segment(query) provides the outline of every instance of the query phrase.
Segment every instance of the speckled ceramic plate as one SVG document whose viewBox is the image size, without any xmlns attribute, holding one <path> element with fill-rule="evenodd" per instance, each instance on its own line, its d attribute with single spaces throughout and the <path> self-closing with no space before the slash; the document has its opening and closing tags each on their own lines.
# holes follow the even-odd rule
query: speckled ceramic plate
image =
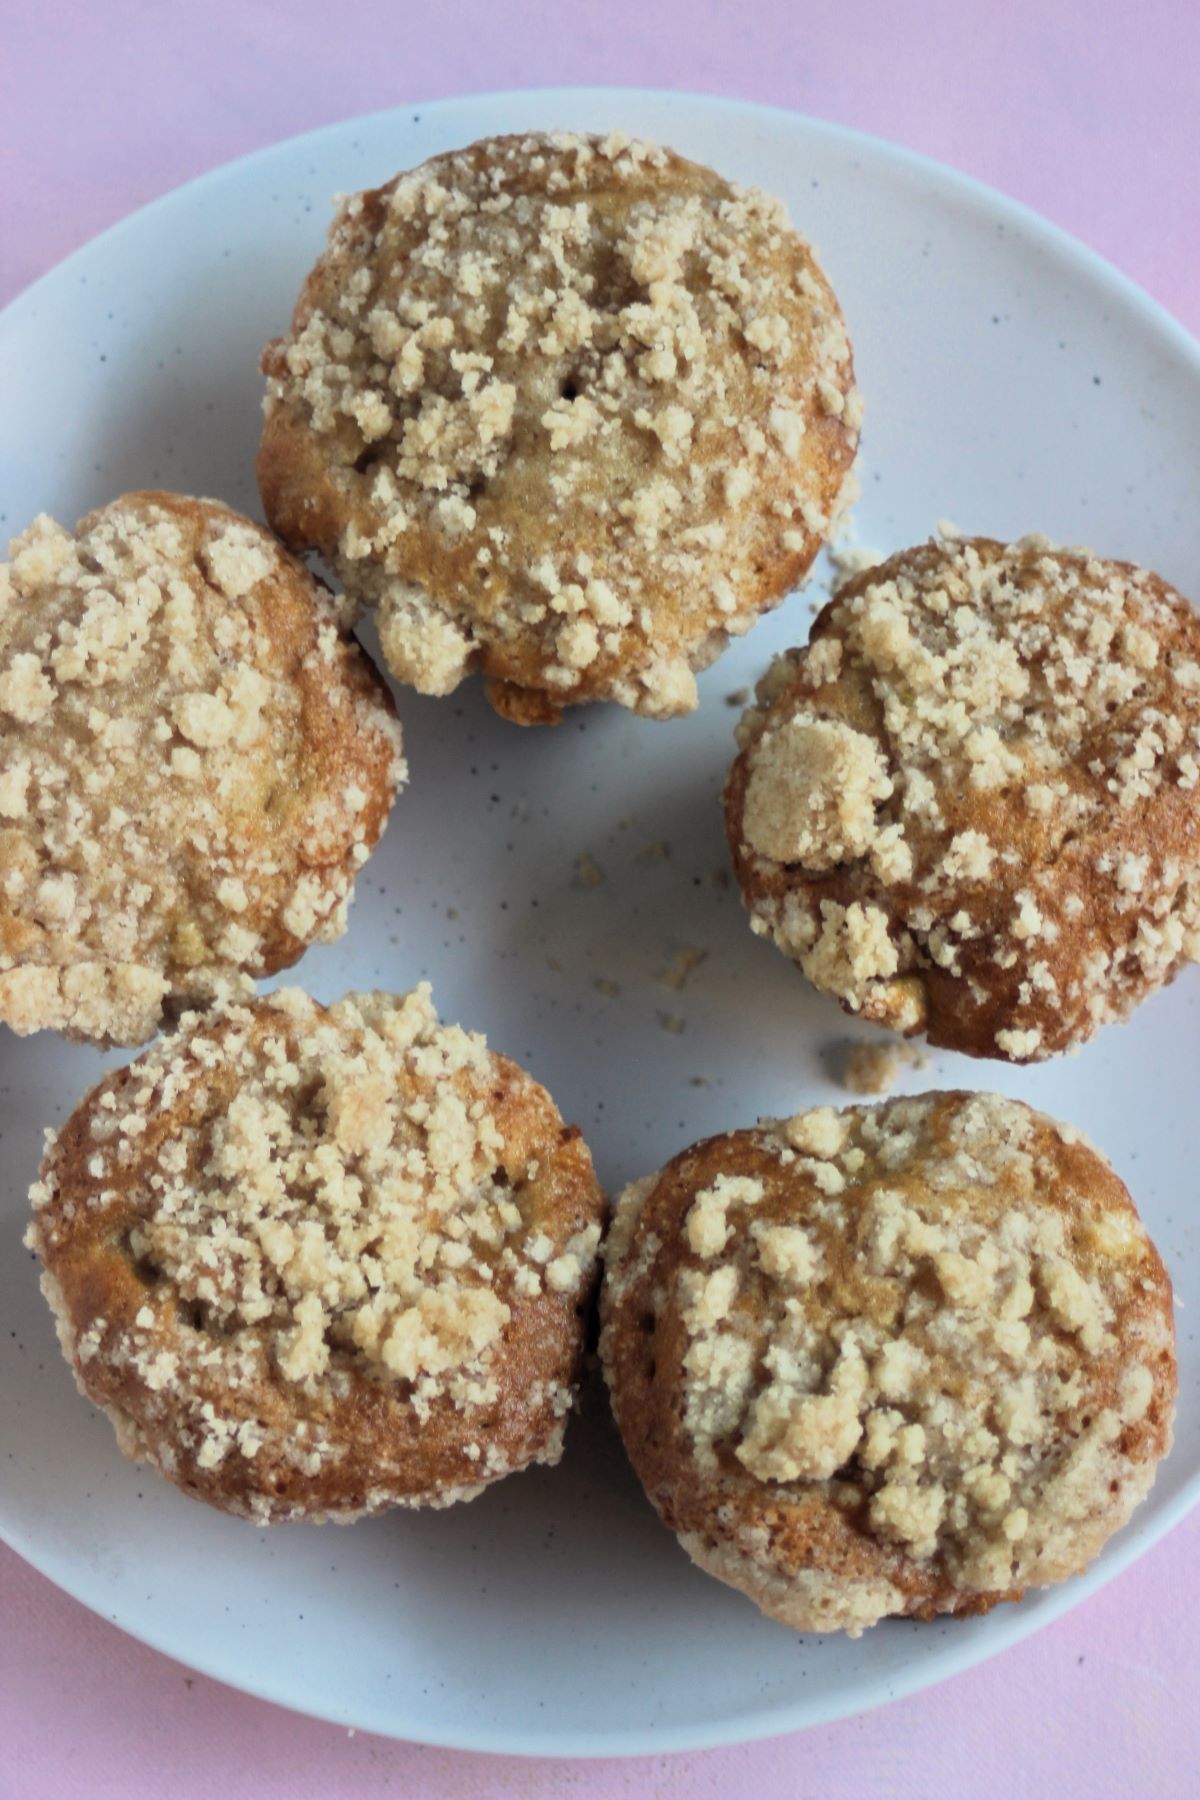
<svg viewBox="0 0 1200 1800">
<path fill-rule="evenodd" d="M 470 1749 L 602 1754 L 701 1746 L 789 1730 L 911 1692 L 998 1651 L 1084 1598 L 1175 1522 L 1200 1494 L 1200 1348 L 1183 1320 L 1200 1314 L 1193 1194 L 1200 1142 L 1195 1086 L 1200 977 L 1191 974 L 1074 1058 L 1026 1072 L 939 1057 L 921 1085 L 992 1085 L 1078 1123 L 1114 1155 L 1166 1257 L 1183 1303 L 1178 1440 L 1148 1503 L 1084 1579 L 971 1623 L 885 1624 L 858 1641 L 796 1637 L 694 1569 L 650 1511 L 594 1396 L 559 1469 L 516 1477 L 449 1513 L 266 1532 L 206 1510 L 119 1458 L 108 1423 L 75 1395 L 20 1237 L 43 1124 L 61 1120 L 106 1060 L 48 1037 L 0 1041 L 0 1319 L 0 1527 L 10 1543 L 63 1588 L 148 1643 L 236 1686 L 344 1724 Z M 969 530 L 1011 537 L 1033 529 L 1151 565 L 1188 592 L 1200 583 L 1200 351 L 1146 296 L 1047 224 L 957 175 L 875 141 L 779 112 L 695 98 L 609 91 L 476 98 L 378 115 L 295 140 L 212 174 L 151 206 L 72 257 L 0 316 L 0 518 L 10 533 L 43 508 L 66 520 L 128 488 L 160 484 L 220 497 L 254 513 L 260 346 L 281 327 L 324 234 L 331 197 L 485 134 L 537 126 L 627 127 L 784 195 L 843 299 L 867 408 L 860 539 L 883 550 L 920 540 L 945 515 Z M 573 715 L 553 734 L 499 723 L 474 687 L 443 703 L 400 695 L 413 781 L 360 885 L 347 938 L 307 956 L 298 975 L 320 997 L 431 977 L 443 1015 L 478 1027 L 542 1078 L 589 1137 L 602 1178 L 614 1189 L 700 1135 L 815 1102 L 838 1103 L 837 1058 L 853 1028 L 750 934 L 728 885 L 717 795 L 731 752 L 732 692 L 752 682 L 773 652 L 806 636 L 809 600 L 795 596 L 702 678 L 699 713 L 664 727 L 610 709 Z M 681 991 L 659 979 L 683 946 L 708 952 Z M 575 862 L 587 852 L 604 879 L 577 886 Z"/>
</svg>

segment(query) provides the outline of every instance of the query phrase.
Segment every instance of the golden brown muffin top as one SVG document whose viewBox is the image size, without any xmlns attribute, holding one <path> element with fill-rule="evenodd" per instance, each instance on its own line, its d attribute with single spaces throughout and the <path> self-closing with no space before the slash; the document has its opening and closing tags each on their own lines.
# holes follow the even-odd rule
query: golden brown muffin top
<svg viewBox="0 0 1200 1800">
<path fill-rule="evenodd" d="M 788 1617 L 788 1582 L 796 1576 L 802 1625 L 859 1628 L 885 1613 L 974 1609 L 1081 1568 L 1134 1506 L 1168 1445 L 1174 1374 L 1170 1283 L 1119 1179 L 1078 1133 L 999 1096 L 946 1093 L 835 1112 L 826 1107 L 700 1144 L 621 1197 L 608 1245 L 602 1345 L 622 1432 L 651 1497 L 701 1560 L 718 1573 L 748 1559 L 767 1609 Z M 838 1577 L 814 1610 L 805 1578 Z"/>
<path fill-rule="evenodd" d="M 491 679 L 494 701 L 513 717 L 551 717 L 568 701 L 606 697 L 663 717 L 695 706 L 694 671 L 800 577 L 825 534 L 856 443 L 860 412 L 845 329 L 833 294 L 780 202 L 646 142 L 558 133 L 486 140 L 343 201 L 325 252 L 304 285 L 289 334 L 266 349 L 267 418 L 258 471 L 268 517 L 293 548 L 314 547 L 332 559 L 349 592 L 378 606 L 381 641 L 393 672 L 425 693 L 446 694 L 476 665 Z"/>
<path fill-rule="evenodd" d="M 250 990 L 249 977 L 287 965 L 315 938 L 339 935 L 354 877 L 378 838 L 404 769 L 399 730 L 385 687 L 344 630 L 344 618 L 324 589 L 262 529 L 215 502 L 139 492 L 91 513 L 70 533 L 43 515 L 10 545 L 11 562 L 0 565 L 0 1018 L 21 1033 L 51 1027 L 100 1042 L 137 1043 L 153 1033 L 166 1000 Z"/>
<path fill-rule="evenodd" d="M 978 1054 L 1033 1061 L 1081 1041 L 1200 953 L 1200 620 L 1178 594 L 1150 572 L 1029 537 L 1012 546 L 985 539 L 937 542 L 901 553 L 847 582 L 816 620 L 809 645 L 776 661 L 743 721 L 726 798 L 729 835 L 754 924 L 849 1008 L 906 1030 L 924 1026 L 933 1042 Z"/>
<path fill-rule="evenodd" d="M 195 1017 L 89 1096 L 47 1151 L 32 1227 L 85 1389 L 132 1420 L 144 1454 L 205 1499 L 259 1515 L 366 1510 L 403 1499 L 442 1501 L 494 1478 L 561 1436 L 582 1332 L 577 1309 L 590 1287 L 604 1208 L 586 1150 L 538 1085 L 474 1034 L 438 1023 L 426 985 L 404 997 L 353 995 L 326 1010 L 295 989 Z M 282 1496 L 263 1489 L 260 1470 L 290 1469 Z"/>
</svg>

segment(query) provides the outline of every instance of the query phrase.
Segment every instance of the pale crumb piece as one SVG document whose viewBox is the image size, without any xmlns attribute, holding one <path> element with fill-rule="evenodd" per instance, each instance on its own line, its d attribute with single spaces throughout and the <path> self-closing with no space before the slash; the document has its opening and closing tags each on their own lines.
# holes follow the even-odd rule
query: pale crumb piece
<svg viewBox="0 0 1200 1800">
<path fill-rule="evenodd" d="M 590 851 L 585 851 L 576 860 L 574 868 L 573 885 L 577 887 L 588 888 L 600 885 L 605 879 L 603 870 Z"/>
<path fill-rule="evenodd" d="M 12 656 L 6 668 L 0 674 L 0 712 L 6 713 L 19 723 L 35 724 L 48 713 L 54 702 L 55 690 L 53 683 L 43 672 L 39 658 L 31 653 L 20 653 Z"/>
<path fill-rule="evenodd" d="M 672 1035 L 682 1034 L 686 1027 L 686 1019 L 682 1016 L 665 1011 L 659 1011 L 658 1016 L 660 1025 L 665 1032 Z"/>
<path fill-rule="evenodd" d="M 842 539 L 835 538 L 827 547 L 827 553 L 833 572 L 835 584 L 840 585 L 854 576 L 878 565 L 885 560 L 883 553 L 875 549 Z"/>
<path fill-rule="evenodd" d="M 780 1128 L 787 1140 L 794 1148 L 818 1158 L 834 1158 L 844 1149 L 849 1135 L 849 1125 L 845 1117 L 829 1107 L 817 1107 L 798 1114 L 783 1122 Z"/>
<path fill-rule="evenodd" d="M 786 1225 L 766 1225 L 756 1221 L 750 1228 L 757 1245 L 759 1263 L 768 1275 L 786 1278 L 793 1283 L 806 1283 L 815 1279 L 821 1254 L 810 1234 L 802 1228 Z"/>
<path fill-rule="evenodd" d="M 621 991 L 621 984 L 613 979 L 598 977 L 593 980 L 594 989 L 607 997 L 613 998 L 619 995 Z"/>
<path fill-rule="evenodd" d="M 994 1036 L 998 1048 L 1014 1061 L 1026 1061 L 1034 1059 L 1041 1045 L 1042 1033 L 1040 1028 L 1034 1027 L 1026 1029 L 1010 1028 L 998 1030 Z"/>
<path fill-rule="evenodd" d="M 378 632 L 385 659 L 394 673 L 424 695 L 444 696 L 454 691 L 471 668 L 474 651 L 469 635 L 450 613 L 435 604 L 425 592 L 412 583 L 394 577 L 381 584 L 375 597 Z"/>
<path fill-rule="evenodd" d="M 629 1253 L 645 1201 L 656 1185 L 659 1176 L 653 1175 L 630 1184 L 617 1196 L 602 1253 L 605 1270 L 605 1288 L 616 1299 L 621 1299 L 634 1282 L 639 1279 L 661 1247 L 661 1241 L 653 1234 L 644 1237 L 638 1254 L 633 1261 L 629 1261 Z"/>
<path fill-rule="evenodd" d="M 764 1190 L 761 1182 L 744 1178 L 719 1175 L 712 1186 L 697 1194 L 685 1222 L 685 1233 L 690 1247 L 701 1259 L 710 1259 L 725 1248 L 728 1234 L 726 1215 L 730 1205 L 753 1206 L 762 1199 Z"/>
<path fill-rule="evenodd" d="M 819 871 L 867 851 L 876 836 L 876 807 L 892 793 L 892 784 L 874 740 L 844 724 L 798 713 L 762 735 L 751 754 L 742 827 L 749 845 L 758 853 L 780 863 L 801 863 Z"/>
<path fill-rule="evenodd" d="M 879 906 L 854 901 L 849 907 L 825 898 L 820 903 L 820 925 L 814 928 L 810 920 L 785 914 L 776 927 L 776 939 L 797 958 L 808 977 L 817 986 L 837 995 L 853 1011 L 863 1010 L 878 984 L 895 975 L 899 967 L 899 953 L 889 934 L 887 915 Z"/>
<path fill-rule="evenodd" d="M 570 1239 L 561 1255 L 549 1261 L 546 1266 L 546 1282 L 549 1289 L 557 1293 L 576 1294 L 589 1283 L 595 1263 L 601 1234 L 600 1224 L 593 1224 Z"/>
<path fill-rule="evenodd" d="M 860 1350 L 852 1338 L 847 1338 L 833 1365 L 826 1393 L 797 1396 L 790 1383 L 771 1381 L 760 1391 L 751 1408 L 744 1433 L 735 1453 L 749 1471 L 763 1481 L 794 1481 L 801 1478 L 828 1479 L 852 1454 L 862 1434 L 860 1413 L 867 1388 L 867 1368 Z M 794 1264 L 776 1262 L 768 1272 L 778 1276 L 783 1268 L 792 1269 Z"/>
</svg>

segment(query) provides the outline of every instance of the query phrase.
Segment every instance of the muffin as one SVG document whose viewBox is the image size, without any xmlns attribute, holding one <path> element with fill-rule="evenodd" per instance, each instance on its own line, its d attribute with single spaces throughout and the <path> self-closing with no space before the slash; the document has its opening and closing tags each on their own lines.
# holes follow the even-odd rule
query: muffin
<svg viewBox="0 0 1200 1800">
<path fill-rule="evenodd" d="M 265 514 L 290 548 L 318 551 L 355 599 L 375 608 L 383 651 L 394 675 L 426 694 L 445 695 L 478 668 L 496 710 L 518 723 L 556 723 L 567 704 L 608 699 L 653 717 L 674 717 L 696 706 L 695 674 L 801 579 L 830 528 L 855 452 L 861 412 L 840 307 L 805 241 L 790 228 L 783 204 L 649 143 L 560 132 L 485 140 L 341 201 L 326 249 L 303 285 L 289 333 L 265 349 L 266 418 L 257 467 Z"/>
<path fill-rule="evenodd" d="M 777 659 L 744 717 L 724 799 L 729 843 L 751 923 L 849 1011 L 949 1049 L 1024 1063 L 1076 1047 L 1200 956 L 1200 624 L 1184 598 L 1152 573 L 1030 537 L 1008 546 L 989 539 L 931 542 L 862 572 L 844 585 L 816 619 L 808 646 Z"/>
<path fill-rule="evenodd" d="M 1007 1099 L 946 1092 L 838 1112 L 825 1108 L 702 1141 L 620 1197 L 606 1252 L 601 1351 L 618 1424 L 633 1465 L 658 1512 L 700 1567 L 749 1595 L 767 1615 L 799 1630 L 858 1632 L 886 1616 L 971 1615 L 1083 1569 L 1148 1491 L 1169 1444 L 1176 1377 L 1170 1282 L 1119 1178 L 1078 1133 Z"/>
<path fill-rule="evenodd" d="M 404 997 L 358 994 L 325 1009 L 295 989 L 185 1017 L 178 1032 L 102 1082 L 48 1143 L 27 1240 L 44 1262 L 43 1285 L 80 1390 L 109 1414 L 125 1454 L 150 1463 L 186 1493 L 256 1521 L 349 1519 L 393 1506 L 446 1506 L 531 1463 L 558 1460 L 578 1369 L 605 1205 L 585 1145 L 537 1083 L 474 1034 L 438 1023 L 426 985 Z"/>
<path fill-rule="evenodd" d="M 0 565 L 0 1020 L 22 1035 L 48 1027 L 97 1044 L 144 1042 L 167 1010 L 252 990 L 252 979 L 292 964 L 311 942 L 341 935 L 355 877 L 379 837 L 405 770 L 391 696 L 348 632 L 344 610 L 267 532 L 213 501 L 134 492 L 90 514 L 70 533 L 44 515 L 10 545 L 11 563 Z"/>
</svg>

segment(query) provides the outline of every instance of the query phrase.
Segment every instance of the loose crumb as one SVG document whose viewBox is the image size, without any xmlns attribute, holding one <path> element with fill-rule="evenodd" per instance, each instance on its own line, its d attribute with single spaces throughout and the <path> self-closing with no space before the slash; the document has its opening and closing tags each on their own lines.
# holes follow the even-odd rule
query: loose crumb
<svg viewBox="0 0 1200 1800">
<path fill-rule="evenodd" d="M 883 1095 L 892 1091 L 905 1066 L 918 1070 L 927 1068 L 929 1059 L 918 1047 L 904 1043 L 874 1045 L 865 1043 L 851 1046 L 845 1058 L 842 1078 L 843 1084 L 849 1092 L 870 1095 Z"/>
<path fill-rule="evenodd" d="M 683 990 L 693 972 L 707 959 L 708 950 L 695 946 L 684 946 L 675 955 L 667 966 L 659 972 L 657 979 L 666 986 L 676 990 Z"/>
<path fill-rule="evenodd" d="M 884 552 L 852 542 L 842 540 L 830 543 L 827 547 L 827 554 L 831 565 L 835 585 L 840 585 L 854 576 L 878 565 L 885 560 Z"/>
</svg>

